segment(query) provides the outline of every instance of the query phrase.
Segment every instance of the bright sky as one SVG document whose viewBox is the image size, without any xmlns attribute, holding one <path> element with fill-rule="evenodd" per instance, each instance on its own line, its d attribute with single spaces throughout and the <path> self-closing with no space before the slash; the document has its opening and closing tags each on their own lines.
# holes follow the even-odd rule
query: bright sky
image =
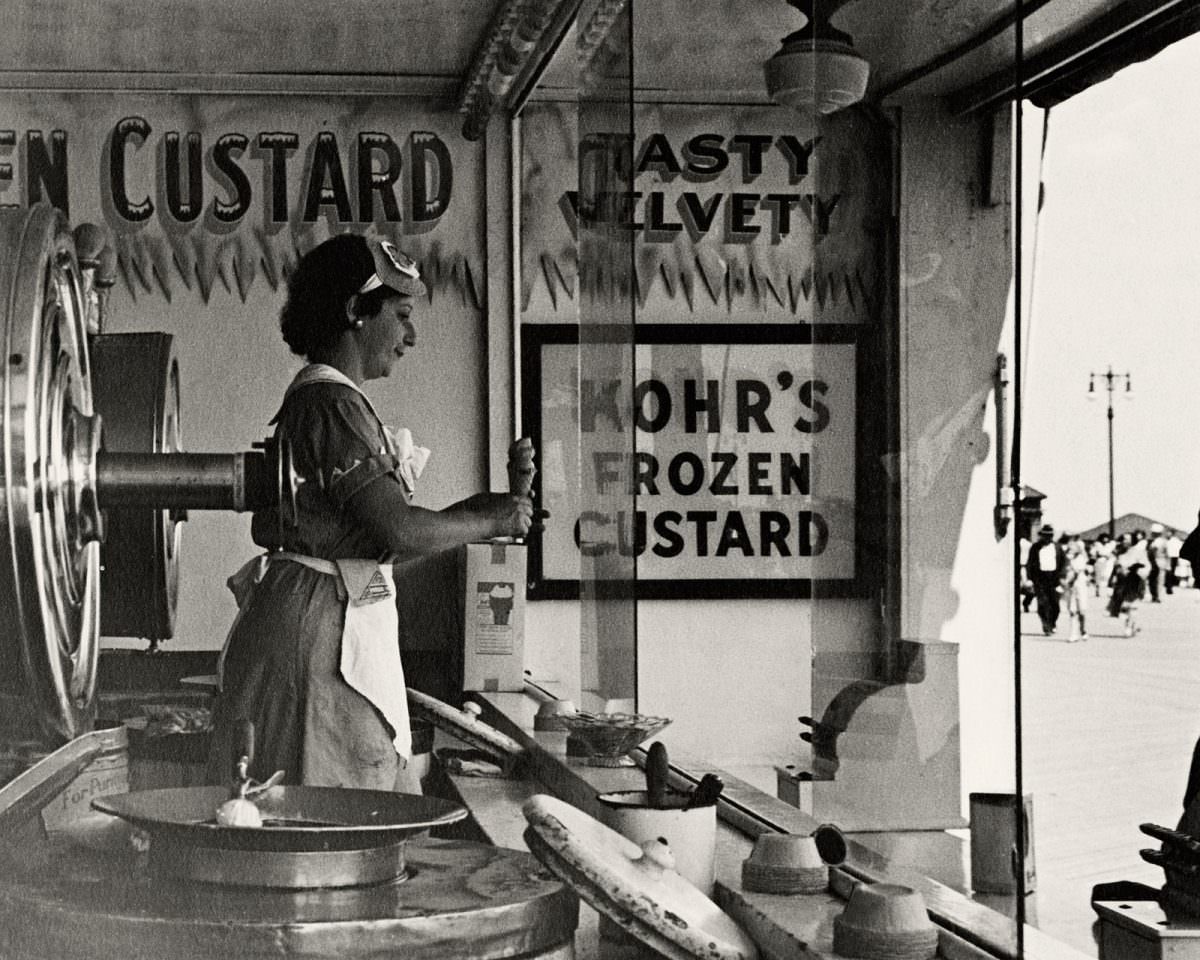
<svg viewBox="0 0 1200 960">
<path fill-rule="evenodd" d="M 1107 394 L 1098 381 L 1096 401 L 1086 400 L 1090 372 L 1131 373 L 1133 400 L 1114 394 L 1115 515 L 1135 511 L 1188 530 L 1195 524 L 1200 502 L 1200 270 L 1200 69 L 1200 35 L 1174 44 L 1149 61 L 1128 68 L 1051 110 L 1045 168 L 1046 198 L 1041 220 L 1024 381 L 1022 481 L 1048 495 L 1044 505 L 1046 519 L 1067 530 L 1091 527 L 1108 520 Z M 1035 150 L 1035 140 L 1026 138 L 1026 151 Z"/>
</svg>

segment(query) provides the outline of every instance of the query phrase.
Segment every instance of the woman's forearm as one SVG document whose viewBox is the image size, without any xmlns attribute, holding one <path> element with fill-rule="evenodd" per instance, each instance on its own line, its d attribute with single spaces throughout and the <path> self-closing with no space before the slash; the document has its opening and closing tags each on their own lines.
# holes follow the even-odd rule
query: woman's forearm
<svg viewBox="0 0 1200 960">
<path fill-rule="evenodd" d="M 413 506 L 407 502 L 399 485 L 386 478 L 381 478 L 354 495 L 348 505 L 357 520 L 392 552 L 401 555 L 416 555 L 440 552 L 465 543 L 485 539 L 495 535 L 496 520 L 489 514 L 469 509 L 469 500 L 439 511 Z"/>
</svg>

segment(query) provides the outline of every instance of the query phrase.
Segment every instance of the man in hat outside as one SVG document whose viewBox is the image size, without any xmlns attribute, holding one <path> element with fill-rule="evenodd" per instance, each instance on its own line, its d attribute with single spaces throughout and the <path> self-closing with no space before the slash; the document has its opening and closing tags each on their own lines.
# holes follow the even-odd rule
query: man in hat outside
<svg viewBox="0 0 1200 960">
<path fill-rule="evenodd" d="M 1067 570 L 1067 564 L 1064 551 L 1054 538 L 1055 531 L 1052 525 L 1046 524 L 1039 529 L 1037 542 L 1030 548 L 1026 569 L 1029 578 L 1033 584 L 1038 613 L 1045 636 L 1054 635 L 1060 613 L 1060 598 L 1064 590 L 1064 582 Z"/>
</svg>

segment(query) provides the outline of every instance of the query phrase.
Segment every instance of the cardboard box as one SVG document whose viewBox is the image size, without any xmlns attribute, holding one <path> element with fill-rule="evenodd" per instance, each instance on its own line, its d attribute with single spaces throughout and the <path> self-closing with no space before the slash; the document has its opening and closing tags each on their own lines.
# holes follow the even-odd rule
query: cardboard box
<svg viewBox="0 0 1200 960">
<path fill-rule="evenodd" d="M 464 546 L 463 637 L 463 691 L 518 692 L 524 690 L 524 639 L 527 566 L 526 547 L 522 544 L 483 542 Z"/>
<path fill-rule="evenodd" d="M 398 563 L 395 567 L 400 647 L 407 685 L 452 705 L 460 705 L 464 691 L 522 691 L 524 683 L 524 622 L 526 571 L 526 546 L 481 542 Z"/>
</svg>

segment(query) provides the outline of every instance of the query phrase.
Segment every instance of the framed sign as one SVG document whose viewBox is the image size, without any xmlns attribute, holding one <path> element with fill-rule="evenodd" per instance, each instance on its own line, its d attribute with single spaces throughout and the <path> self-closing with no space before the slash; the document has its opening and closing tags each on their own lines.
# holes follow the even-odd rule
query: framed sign
<svg viewBox="0 0 1200 960">
<path fill-rule="evenodd" d="M 622 564 L 588 563 L 588 570 L 619 569 L 629 588 L 642 598 L 859 596 L 867 590 L 859 532 L 864 438 L 874 432 L 864 420 L 862 326 L 793 324 L 638 324 L 635 343 L 580 344 L 576 324 L 527 324 L 522 327 L 523 423 L 539 454 L 533 495 L 550 514 L 545 531 L 530 542 L 530 598 L 577 597 L 583 558 L 626 558 Z"/>
</svg>

